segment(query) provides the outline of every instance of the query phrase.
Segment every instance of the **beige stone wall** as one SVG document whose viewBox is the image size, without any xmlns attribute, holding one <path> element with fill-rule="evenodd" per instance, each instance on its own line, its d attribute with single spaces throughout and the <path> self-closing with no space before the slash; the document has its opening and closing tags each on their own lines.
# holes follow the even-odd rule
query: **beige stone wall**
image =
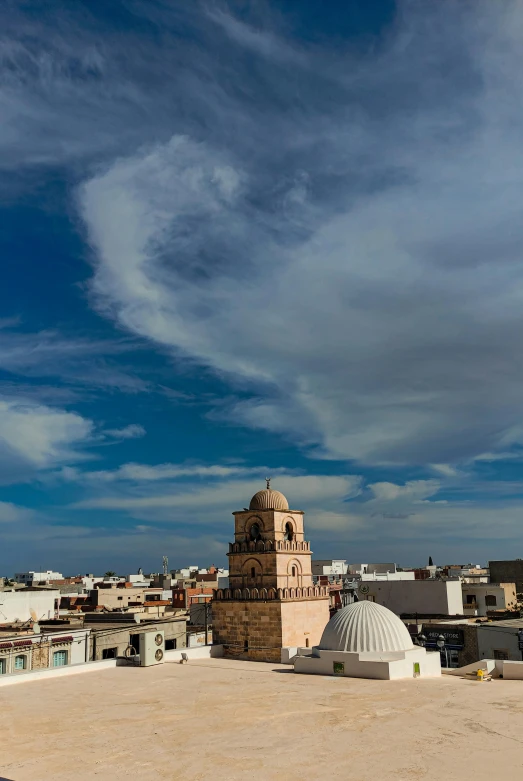
<svg viewBox="0 0 523 781">
<path fill-rule="evenodd" d="M 213 601 L 213 641 L 217 644 L 223 644 L 225 656 L 262 661 L 279 661 L 282 644 L 281 609 L 281 603 L 277 601 L 263 602 L 235 601 Z"/>
<path fill-rule="evenodd" d="M 261 661 L 279 661 L 281 648 L 285 646 L 313 646 L 318 644 L 324 629 L 329 619 L 329 598 L 283 601 L 213 601 L 213 638 L 215 643 L 224 645 L 225 656 Z"/>
<path fill-rule="evenodd" d="M 292 551 L 258 551 L 254 552 L 229 554 L 229 583 L 231 589 L 256 588 L 283 588 L 308 587 L 313 585 L 311 569 L 311 556 L 310 552 Z M 296 576 L 292 575 L 292 566 L 296 567 Z M 254 578 L 251 571 L 254 567 L 255 573 Z"/>
<path fill-rule="evenodd" d="M 282 628 L 282 647 L 307 646 L 312 647 L 319 644 L 324 629 L 330 618 L 329 607 L 329 597 L 324 598 L 281 602 Z"/>
<path fill-rule="evenodd" d="M 253 523 L 257 523 L 261 529 L 261 537 L 267 539 L 280 540 L 284 539 L 285 526 L 288 521 L 293 527 L 296 541 L 304 541 L 303 513 L 298 511 L 283 511 L 265 510 L 263 511 L 248 511 L 235 513 L 235 540 L 239 542 L 243 541 L 248 533 Z"/>
<path fill-rule="evenodd" d="M 43 669 L 49 667 L 49 650 L 50 644 L 48 642 L 39 643 L 33 643 L 32 648 L 32 662 L 31 660 L 32 669 Z"/>
</svg>

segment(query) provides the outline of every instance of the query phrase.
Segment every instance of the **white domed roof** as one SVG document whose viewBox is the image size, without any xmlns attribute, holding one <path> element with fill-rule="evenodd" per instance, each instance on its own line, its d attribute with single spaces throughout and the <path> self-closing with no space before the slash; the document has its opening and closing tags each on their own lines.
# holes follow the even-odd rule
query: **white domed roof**
<svg viewBox="0 0 523 781">
<path fill-rule="evenodd" d="M 388 609 L 371 601 L 366 600 L 354 603 L 338 611 L 329 622 L 325 628 L 318 649 L 335 651 L 384 653 L 410 650 L 413 646 L 412 640 L 406 627 L 396 614 Z"/>
<path fill-rule="evenodd" d="M 282 510 L 288 510 L 289 508 L 287 499 L 282 493 L 269 488 L 258 492 L 252 497 L 249 507 L 250 510 L 263 510 L 267 509 Z"/>
</svg>

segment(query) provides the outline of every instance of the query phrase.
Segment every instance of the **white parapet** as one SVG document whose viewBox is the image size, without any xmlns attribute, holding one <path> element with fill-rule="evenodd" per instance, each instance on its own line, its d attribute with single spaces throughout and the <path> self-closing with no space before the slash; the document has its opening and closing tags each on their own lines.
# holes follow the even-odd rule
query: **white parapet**
<svg viewBox="0 0 523 781">
<path fill-rule="evenodd" d="M 98 671 L 117 666 L 117 659 L 103 660 L 57 667 L 46 668 L 5 675 L 0 676 L 0 687 L 18 684 L 44 680 L 51 678 L 68 676 L 83 673 Z"/>
</svg>

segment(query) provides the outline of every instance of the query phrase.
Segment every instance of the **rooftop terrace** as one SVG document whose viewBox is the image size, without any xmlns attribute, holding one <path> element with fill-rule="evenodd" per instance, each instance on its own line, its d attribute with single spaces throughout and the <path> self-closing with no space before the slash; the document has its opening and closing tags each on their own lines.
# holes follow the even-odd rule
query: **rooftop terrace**
<svg viewBox="0 0 523 781">
<path fill-rule="evenodd" d="M 285 666 L 220 659 L 197 659 L 183 665 L 174 662 L 151 668 L 122 667 L 7 687 L 1 693 L 3 719 L 0 746 L 0 776 L 15 781 L 65 781 L 141 779 L 175 781 L 319 781 L 346 777 L 360 781 L 454 778 L 520 780 L 523 772 L 523 682 L 497 680 L 479 683 L 448 676 L 435 680 L 382 681 L 298 675 Z"/>
</svg>

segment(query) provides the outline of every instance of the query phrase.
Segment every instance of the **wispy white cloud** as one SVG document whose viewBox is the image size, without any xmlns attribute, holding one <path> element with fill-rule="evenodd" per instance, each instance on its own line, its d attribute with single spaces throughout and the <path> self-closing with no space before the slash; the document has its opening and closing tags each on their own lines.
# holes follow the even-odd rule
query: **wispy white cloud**
<svg viewBox="0 0 523 781">
<path fill-rule="evenodd" d="M 449 464 L 430 464 L 429 466 L 433 471 L 442 476 L 446 478 L 458 478 L 463 476 L 463 472 L 455 467 Z"/>
<path fill-rule="evenodd" d="M 76 336 L 67 336 L 55 330 L 49 330 L 36 333 L 12 330 L 18 322 L 14 321 L 11 330 L 0 330 L 0 368 L 14 376 L 36 378 L 53 377 L 68 384 L 86 387 L 117 389 L 126 392 L 137 392 L 149 390 L 149 384 L 130 369 L 117 360 L 123 355 L 140 346 L 135 341 L 128 338 L 112 339 L 92 339 Z"/>
<path fill-rule="evenodd" d="M 116 439 L 133 439 L 140 438 L 146 435 L 146 431 L 144 427 L 138 424 L 130 424 L 120 429 L 108 429 L 104 431 L 104 435 Z"/>
<path fill-rule="evenodd" d="M 435 495 L 439 490 L 441 485 L 439 481 L 435 480 L 416 480 L 407 482 L 403 485 L 387 482 L 372 483 L 368 486 L 374 497 L 372 501 L 379 502 L 390 502 L 398 500 L 404 501 L 406 499 L 410 502 L 422 500 Z"/>
<path fill-rule="evenodd" d="M 192 524 L 215 524 L 219 521 L 219 525 L 230 524 L 230 511 L 248 506 L 251 496 L 263 487 L 262 479 L 239 479 L 232 471 L 228 478 L 201 484 L 184 482 L 174 487 L 150 490 L 147 486 L 133 485 L 126 490 L 121 489 L 116 493 L 98 492 L 98 494 L 75 503 L 71 509 L 82 510 L 102 510 L 125 511 L 133 517 L 156 521 L 172 522 L 174 516 Z M 286 495 L 292 507 L 299 497 L 300 507 L 321 507 L 323 512 L 328 512 L 333 506 L 339 511 L 341 503 L 348 498 L 357 496 L 361 489 L 361 479 L 357 476 L 326 476 L 316 475 L 300 476 L 280 474 L 273 486 Z M 224 478 L 226 473 L 221 473 L 220 477 Z"/>
<path fill-rule="evenodd" d="M 331 53 L 318 47 L 300 52 L 325 88 L 304 81 L 302 69 L 274 58 L 260 80 L 239 66 L 233 91 L 226 88 L 221 69 L 210 79 L 206 58 L 193 74 L 194 114 L 201 117 L 201 99 L 206 98 L 207 129 L 173 121 L 171 136 L 102 166 L 79 190 L 79 206 L 95 254 L 92 293 L 99 309 L 128 330 L 212 368 L 251 394 L 213 414 L 286 436 L 324 456 L 370 463 L 454 464 L 520 440 L 522 362 L 514 359 L 521 347 L 515 336 L 521 324 L 518 202 L 523 188 L 517 173 L 523 115 L 517 95 L 522 52 L 513 34 L 523 19 L 520 3 L 477 3 L 469 10 L 407 4 L 386 46 L 361 58 L 338 53 L 338 71 L 333 79 Z M 261 48 L 269 59 L 271 36 L 225 17 L 220 22 L 233 44 Z M 244 97 L 258 91 L 263 120 Z M 306 106 L 294 96 L 298 81 L 306 91 Z M 298 180 L 307 184 L 291 199 Z"/>
<path fill-rule="evenodd" d="M 69 482 L 78 482 L 109 483 L 121 481 L 141 483 L 176 480 L 183 478 L 194 478 L 206 480 L 223 479 L 232 477 L 256 475 L 262 477 L 268 474 L 273 476 L 288 474 L 289 470 L 284 468 L 250 467 L 235 465 L 176 464 L 170 463 L 151 465 L 135 463 L 127 463 L 113 470 L 86 471 L 71 467 L 63 467 L 55 476 Z"/>
<path fill-rule="evenodd" d="M 94 426 L 92 422 L 76 413 L 19 399 L 0 398 L 0 481 L 5 482 L 24 481 L 34 476 L 37 471 L 51 468 L 63 463 L 86 458 L 81 448 L 92 438 Z"/>
<path fill-rule="evenodd" d="M 35 515 L 34 510 L 8 502 L 0 502 L 0 523 L 11 523 L 25 521 L 32 519 Z"/>
</svg>

